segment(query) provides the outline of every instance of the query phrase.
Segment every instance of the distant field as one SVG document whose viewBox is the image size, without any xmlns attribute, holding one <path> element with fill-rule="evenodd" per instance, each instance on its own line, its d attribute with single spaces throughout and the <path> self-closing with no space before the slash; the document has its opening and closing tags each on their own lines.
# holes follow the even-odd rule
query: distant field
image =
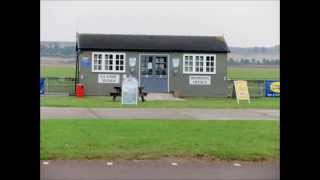
<svg viewBox="0 0 320 180">
<path fill-rule="evenodd" d="M 279 71 L 279 68 L 272 67 L 274 68 L 258 67 L 229 67 L 228 70 L 228 78 L 231 79 L 255 80 L 275 79 L 279 79 L 280 69 Z M 52 67 L 44 66 L 42 67 L 41 68 L 41 76 L 44 77 L 74 77 L 75 75 L 75 68 L 73 67 Z"/>
<path fill-rule="evenodd" d="M 265 80 L 269 79 L 273 80 L 278 80 L 280 77 L 280 68 L 276 68 L 260 67 L 229 67 L 228 70 L 228 78 L 231 79 L 253 80 Z"/>
<path fill-rule="evenodd" d="M 73 67 L 54 67 L 42 66 L 41 69 L 41 77 L 75 77 L 75 68 Z"/>
</svg>

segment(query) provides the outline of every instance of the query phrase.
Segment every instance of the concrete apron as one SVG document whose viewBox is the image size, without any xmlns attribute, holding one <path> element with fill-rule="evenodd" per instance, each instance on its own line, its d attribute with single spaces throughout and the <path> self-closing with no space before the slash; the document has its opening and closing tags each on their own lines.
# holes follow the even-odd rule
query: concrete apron
<svg viewBox="0 0 320 180">
<path fill-rule="evenodd" d="M 154 108 L 68 108 L 46 107 L 41 107 L 41 119 L 68 119 L 72 118 L 79 119 L 165 119 L 172 120 L 176 119 L 195 120 L 279 120 L 280 114 L 280 110 L 268 109 L 200 109 L 192 108 L 176 109 Z"/>
</svg>

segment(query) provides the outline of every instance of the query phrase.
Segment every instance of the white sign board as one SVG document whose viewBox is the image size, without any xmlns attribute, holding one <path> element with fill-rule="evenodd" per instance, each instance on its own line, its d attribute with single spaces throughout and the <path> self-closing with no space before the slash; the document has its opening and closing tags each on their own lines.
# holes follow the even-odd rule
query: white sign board
<svg viewBox="0 0 320 180">
<path fill-rule="evenodd" d="M 98 83 L 119 83 L 120 81 L 120 75 L 118 74 L 98 74 Z"/>
<path fill-rule="evenodd" d="M 211 76 L 189 76 L 189 84 L 192 85 L 211 85 Z"/>
<path fill-rule="evenodd" d="M 129 78 L 125 78 L 122 82 L 122 104 L 137 104 L 138 100 L 138 82 L 136 78 L 132 77 L 127 77 Z"/>
</svg>

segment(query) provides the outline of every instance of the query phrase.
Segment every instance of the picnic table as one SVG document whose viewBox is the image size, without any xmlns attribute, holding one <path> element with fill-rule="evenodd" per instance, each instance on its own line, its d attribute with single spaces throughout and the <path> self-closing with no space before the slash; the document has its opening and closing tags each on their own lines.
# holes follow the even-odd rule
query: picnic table
<svg viewBox="0 0 320 180">
<path fill-rule="evenodd" d="M 121 96 L 122 92 L 122 87 L 120 86 L 115 86 L 113 87 L 115 91 L 116 92 L 112 92 L 111 91 L 110 96 L 114 97 L 113 98 L 114 103 L 116 101 L 116 97 L 119 96 Z M 138 88 L 138 96 L 141 97 L 142 102 L 146 101 L 145 100 L 144 97 L 147 96 L 147 92 L 145 92 L 143 91 L 144 87 L 140 86 Z"/>
</svg>

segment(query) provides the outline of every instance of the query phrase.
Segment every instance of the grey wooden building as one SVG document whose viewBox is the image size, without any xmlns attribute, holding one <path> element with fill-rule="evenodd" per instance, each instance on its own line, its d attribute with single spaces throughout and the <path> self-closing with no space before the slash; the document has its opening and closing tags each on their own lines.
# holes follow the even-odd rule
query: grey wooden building
<svg viewBox="0 0 320 180">
<path fill-rule="evenodd" d="M 211 36 L 175 36 L 153 35 L 130 35 L 108 34 L 82 34 L 77 34 L 77 42 L 76 49 L 77 53 L 76 74 L 76 81 L 83 84 L 85 89 L 85 95 L 107 95 L 114 90 L 113 87 L 121 85 L 122 80 L 130 75 L 136 77 L 140 85 L 149 93 L 155 92 L 160 93 L 174 93 L 182 97 L 200 96 L 205 97 L 223 97 L 227 95 L 227 55 L 230 51 L 223 37 Z"/>
</svg>

